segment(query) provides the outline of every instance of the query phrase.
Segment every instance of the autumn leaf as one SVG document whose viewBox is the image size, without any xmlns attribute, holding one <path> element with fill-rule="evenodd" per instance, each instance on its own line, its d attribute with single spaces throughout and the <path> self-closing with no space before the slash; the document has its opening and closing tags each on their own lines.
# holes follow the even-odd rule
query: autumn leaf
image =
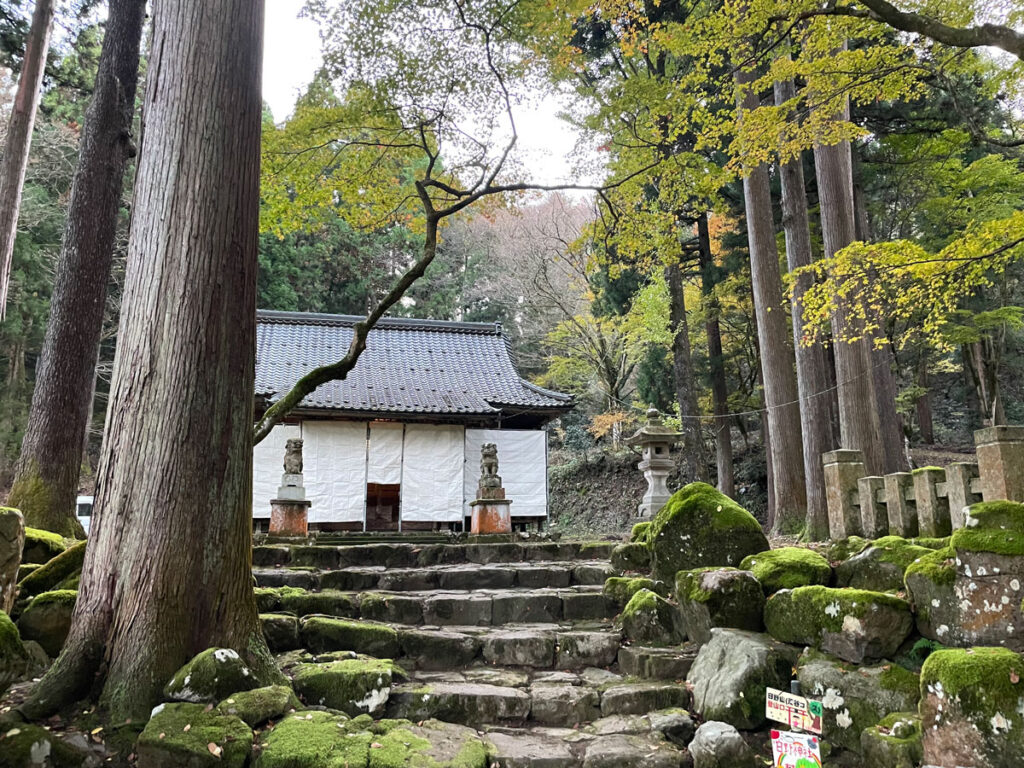
<svg viewBox="0 0 1024 768">
<path fill-rule="evenodd" d="M 210 753 L 216 757 L 220 758 L 222 754 L 223 750 L 220 746 L 210 741 L 207 746 Z"/>
</svg>

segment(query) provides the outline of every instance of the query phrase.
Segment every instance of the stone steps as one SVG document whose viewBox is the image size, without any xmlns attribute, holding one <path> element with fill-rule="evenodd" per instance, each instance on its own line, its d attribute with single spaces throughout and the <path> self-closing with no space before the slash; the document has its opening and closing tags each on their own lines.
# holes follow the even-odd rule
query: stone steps
<svg viewBox="0 0 1024 768">
<path fill-rule="evenodd" d="M 261 590 L 256 594 L 261 613 L 283 612 L 303 616 L 317 614 L 411 625 L 426 624 L 442 626 L 498 626 L 511 623 L 557 623 L 563 621 L 599 620 L 612 618 L 618 611 L 616 604 L 605 596 L 597 585 L 549 589 L 459 590 L 408 592 L 322 590 L 318 592 L 287 590 Z M 256 574 L 257 582 L 263 586 L 274 581 Z"/>
<path fill-rule="evenodd" d="M 497 727 L 488 729 L 485 737 L 491 753 L 489 765 L 493 768 L 678 768 L 682 765 L 690 765 L 684 749 L 674 743 L 666 733 L 672 733 L 676 739 L 685 740 L 694 731 L 692 722 L 677 715 L 653 713 L 650 718 L 609 718 L 607 722 L 599 721 L 583 730 L 548 727 L 521 728 Z M 652 719 L 666 731 L 650 727 Z"/>
<path fill-rule="evenodd" d="M 447 564 L 475 564 L 539 562 L 558 562 L 596 560 L 609 560 L 615 542 L 467 542 L 451 544 L 383 543 L 342 545 L 304 544 L 267 544 L 255 546 L 253 550 L 253 564 L 259 567 L 288 566 L 311 567 L 323 570 L 335 570 L 345 567 L 365 567 L 408 568 Z"/>
<path fill-rule="evenodd" d="M 308 567 L 256 567 L 253 572 L 259 586 L 294 586 L 347 591 L 380 590 L 396 592 L 409 591 L 501 589 L 511 588 L 538 589 L 577 586 L 600 586 L 615 573 L 607 561 L 591 560 L 572 563 L 541 561 L 479 565 L 469 564 L 422 566 L 413 568 L 388 568 L 381 566 L 349 566 L 326 570 Z"/>
</svg>

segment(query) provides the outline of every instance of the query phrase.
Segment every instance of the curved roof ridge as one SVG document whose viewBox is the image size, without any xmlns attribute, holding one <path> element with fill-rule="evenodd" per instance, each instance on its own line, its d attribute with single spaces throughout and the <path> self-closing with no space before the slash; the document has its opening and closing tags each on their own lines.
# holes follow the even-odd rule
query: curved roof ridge
<svg viewBox="0 0 1024 768">
<path fill-rule="evenodd" d="M 500 323 L 452 321 L 386 316 L 379 319 L 375 325 L 374 329 L 407 329 L 453 331 L 480 333 L 502 335 L 502 328 Z M 352 327 L 357 323 L 366 319 L 364 315 L 351 315 L 270 310 L 257 310 L 257 320 L 262 323 L 273 323 Z"/>
</svg>

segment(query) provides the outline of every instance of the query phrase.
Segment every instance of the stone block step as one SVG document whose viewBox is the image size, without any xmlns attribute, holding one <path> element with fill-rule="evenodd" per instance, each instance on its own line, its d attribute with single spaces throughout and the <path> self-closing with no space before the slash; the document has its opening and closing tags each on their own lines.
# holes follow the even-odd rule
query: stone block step
<svg viewBox="0 0 1024 768">
<path fill-rule="evenodd" d="M 388 591 L 346 591 L 326 589 L 316 592 L 304 585 L 312 582 L 293 583 L 282 589 L 273 576 L 276 572 L 254 572 L 258 585 L 257 600 L 261 613 L 287 612 L 300 616 L 319 614 L 411 625 L 426 624 L 445 626 L 498 626 L 511 623 L 555 623 L 564 621 L 600 620 L 613 618 L 618 608 L 597 586 L 579 586 L 556 589 L 496 589 L 392 592 Z"/>
<path fill-rule="evenodd" d="M 667 647 L 622 646 L 618 653 L 618 665 L 623 674 L 641 679 L 685 680 L 700 648 L 696 643 L 687 643 L 680 647 Z"/>
<path fill-rule="evenodd" d="M 487 733 L 491 755 L 489 765 L 493 768 L 679 768 L 684 765 L 693 765 L 684 750 L 657 733 L 647 735 L 627 734 L 592 735 L 568 729 L 539 728 L 518 730 L 505 728 Z"/>
<path fill-rule="evenodd" d="M 690 694 L 684 685 L 667 681 L 630 682 L 613 673 L 594 668 L 575 674 L 563 672 L 538 673 L 523 670 L 491 667 L 470 667 L 460 672 L 446 673 L 413 673 L 411 681 L 394 686 L 387 704 L 387 716 L 419 720 L 433 718 L 476 727 L 506 723 L 567 727 L 577 727 L 591 723 L 602 724 L 599 735 L 630 728 L 637 732 L 639 728 L 633 720 L 649 717 L 649 713 L 664 710 L 684 710 L 690 704 Z"/>
<path fill-rule="evenodd" d="M 256 566 L 295 566 L 334 570 L 345 567 L 363 567 L 410 568 L 444 564 L 477 564 L 535 562 L 559 562 L 589 560 L 609 560 L 616 542 L 471 542 L 450 544 L 436 543 L 371 543 L 347 545 L 305 544 L 264 544 L 253 548 L 253 561 Z"/>
</svg>

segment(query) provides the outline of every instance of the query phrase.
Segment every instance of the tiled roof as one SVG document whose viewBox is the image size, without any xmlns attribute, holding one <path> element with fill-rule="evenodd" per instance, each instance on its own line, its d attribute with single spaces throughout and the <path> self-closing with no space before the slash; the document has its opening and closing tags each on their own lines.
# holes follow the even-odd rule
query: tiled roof
<svg viewBox="0 0 1024 768">
<path fill-rule="evenodd" d="M 302 401 L 300 408 L 377 413 L 492 415 L 507 412 L 539 411 L 555 413 L 569 410 L 573 405 L 572 397 L 530 384 L 519 376 L 499 324 L 450 322 L 383 317 L 368 335 L 366 348 L 345 381 L 328 382 Z M 261 310 L 258 314 L 256 380 L 256 394 L 272 401 L 287 392 L 301 376 L 322 365 L 339 361 L 346 353 L 353 335 L 353 325 L 363 317 Z"/>
</svg>

